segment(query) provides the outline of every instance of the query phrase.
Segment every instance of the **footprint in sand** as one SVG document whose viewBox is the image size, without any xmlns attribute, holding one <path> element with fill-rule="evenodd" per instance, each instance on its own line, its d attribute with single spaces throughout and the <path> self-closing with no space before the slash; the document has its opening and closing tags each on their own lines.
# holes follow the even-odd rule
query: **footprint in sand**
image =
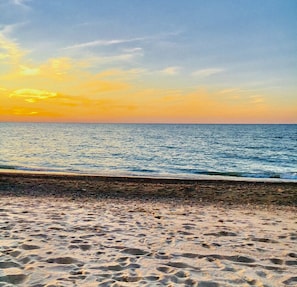
<svg viewBox="0 0 297 287">
<path fill-rule="evenodd" d="M 16 284 L 20 284 L 25 281 L 25 280 L 27 277 L 27 275 L 23 273 L 23 272 L 21 269 L 17 268 L 4 268 L 2 272 L 2 276 L 0 276 L 0 283 L 5 282 L 5 283 Z"/>
<path fill-rule="evenodd" d="M 87 244 L 82 244 L 80 246 L 79 244 L 79 248 L 83 251 L 86 251 L 91 249 L 93 247 L 91 245 Z"/>
<path fill-rule="evenodd" d="M 283 280 L 283 284 L 285 284 L 285 286 L 297 286 L 294 284 L 297 284 L 297 277 L 292 277 L 288 279 L 284 281 Z"/>
<path fill-rule="evenodd" d="M 297 258 L 297 253 L 291 253 L 293 252 L 289 253 L 286 255 L 293 258 Z"/>
<path fill-rule="evenodd" d="M 156 259 L 168 260 L 172 258 L 172 255 L 168 253 L 162 252 L 157 252 L 155 256 Z"/>
<path fill-rule="evenodd" d="M 234 237 L 239 235 L 233 232 L 226 231 L 222 230 L 224 231 L 220 231 L 216 233 L 206 233 L 203 235 L 208 236 L 212 236 L 219 237 L 226 236 L 230 236 Z"/>
<path fill-rule="evenodd" d="M 135 256 L 139 255 L 141 256 L 144 255 L 148 255 L 149 253 L 150 252 L 141 249 L 133 248 L 127 248 L 123 250 L 120 252 L 132 255 L 137 255 Z"/>
<path fill-rule="evenodd" d="M 50 258 L 45 261 L 48 263 L 65 264 L 70 264 L 79 263 L 81 262 L 71 257 L 58 257 L 56 258 Z"/>
<path fill-rule="evenodd" d="M 185 263 L 181 262 L 169 262 L 165 265 L 167 265 L 171 267 L 183 269 L 187 268 L 194 269 L 199 269 L 195 267 Z"/>
<path fill-rule="evenodd" d="M 251 258 L 244 256 L 230 256 L 226 257 L 226 259 L 234 262 L 245 263 L 253 263 L 256 261 L 252 258 Z"/>
<path fill-rule="evenodd" d="M 268 259 L 274 264 L 280 265 L 283 264 L 283 260 L 282 260 L 278 258 L 270 258 L 272 259 Z"/>
<path fill-rule="evenodd" d="M 199 255 L 192 253 L 184 253 L 180 255 L 182 256 L 180 257 L 191 258 L 197 258 Z"/>
<path fill-rule="evenodd" d="M 219 284 L 215 282 L 209 281 L 202 281 L 198 283 L 198 287 L 219 287 Z"/>
<path fill-rule="evenodd" d="M 289 260 L 284 263 L 288 266 L 297 266 L 297 260 Z"/>
<path fill-rule="evenodd" d="M 15 262 L 11 261 L 0 261 L 0 269 L 13 268 L 20 268 L 21 266 L 21 265 Z"/>
<path fill-rule="evenodd" d="M 159 266 L 161 267 L 157 267 L 157 270 L 163 273 L 167 274 L 173 272 L 173 269 L 166 266 Z"/>
<path fill-rule="evenodd" d="M 27 244 L 22 244 L 21 247 L 23 250 L 31 250 L 40 249 L 40 246 Z"/>
</svg>

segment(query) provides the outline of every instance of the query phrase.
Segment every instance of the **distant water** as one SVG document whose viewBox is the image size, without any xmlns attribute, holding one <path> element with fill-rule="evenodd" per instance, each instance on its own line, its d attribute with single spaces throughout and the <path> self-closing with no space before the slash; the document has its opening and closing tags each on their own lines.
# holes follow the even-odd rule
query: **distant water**
<svg viewBox="0 0 297 287">
<path fill-rule="evenodd" d="M 118 176 L 170 177 L 179 178 L 224 178 L 228 177 L 241 178 L 269 178 L 297 181 L 297 125 L 196 125 L 160 124 L 88 124 L 0 123 L 0 169 L 31 171 L 79 173 Z"/>
</svg>

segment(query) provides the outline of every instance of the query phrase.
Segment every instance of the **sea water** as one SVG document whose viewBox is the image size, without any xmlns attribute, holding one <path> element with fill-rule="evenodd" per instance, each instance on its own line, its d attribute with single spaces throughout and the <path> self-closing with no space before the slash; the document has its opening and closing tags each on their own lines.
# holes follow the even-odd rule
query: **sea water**
<svg viewBox="0 0 297 287">
<path fill-rule="evenodd" d="M 282 180 L 297 181 L 297 125 L 225 125 L 175 124 L 113 124 L 27 123 L 0 123 L 0 170 L 14 170 L 40 172 L 56 172 L 118 176 L 162 177 L 177 178 L 230 178 L 275 179 Z"/>
</svg>

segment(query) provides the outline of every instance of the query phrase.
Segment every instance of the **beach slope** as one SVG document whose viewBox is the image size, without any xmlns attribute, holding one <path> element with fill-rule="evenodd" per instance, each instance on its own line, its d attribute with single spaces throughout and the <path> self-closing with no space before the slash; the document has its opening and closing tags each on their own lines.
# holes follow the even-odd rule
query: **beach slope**
<svg viewBox="0 0 297 287">
<path fill-rule="evenodd" d="M 2 173 L 0 177 L 0 286 L 52 286 L 200 286 L 204 287 L 229 286 L 296 286 L 297 282 L 296 272 L 297 264 L 297 222 L 296 201 L 297 185 L 293 183 L 272 183 L 229 181 L 193 181 L 161 179 L 122 178 L 78 176 Z"/>
</svg>

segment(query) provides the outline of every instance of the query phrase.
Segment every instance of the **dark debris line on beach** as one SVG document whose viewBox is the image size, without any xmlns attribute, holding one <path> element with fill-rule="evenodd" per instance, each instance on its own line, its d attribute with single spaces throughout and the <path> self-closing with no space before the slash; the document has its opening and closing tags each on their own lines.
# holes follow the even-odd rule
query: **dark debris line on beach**
<svg viewBox="0 0 297 287">
<path fill-rule="evenodd" d="M 202 180 L 155 179 L 143 178 L 113 177 L 62 175 L 34 174 L 2 173 L 0 176 L 0 196 L 46 196 L 65 197 L 73 199 L 82 198 L 102 199 L 107 198 L 140 199 L 138 200 L 166 200 L 170 199 L 192 203 L 235 205 L 243 205 L 250 204 L 261 205 L 288 206 L 297 207 L 297 183 L 248 182 L 242 181 Z"/>
</svg>

